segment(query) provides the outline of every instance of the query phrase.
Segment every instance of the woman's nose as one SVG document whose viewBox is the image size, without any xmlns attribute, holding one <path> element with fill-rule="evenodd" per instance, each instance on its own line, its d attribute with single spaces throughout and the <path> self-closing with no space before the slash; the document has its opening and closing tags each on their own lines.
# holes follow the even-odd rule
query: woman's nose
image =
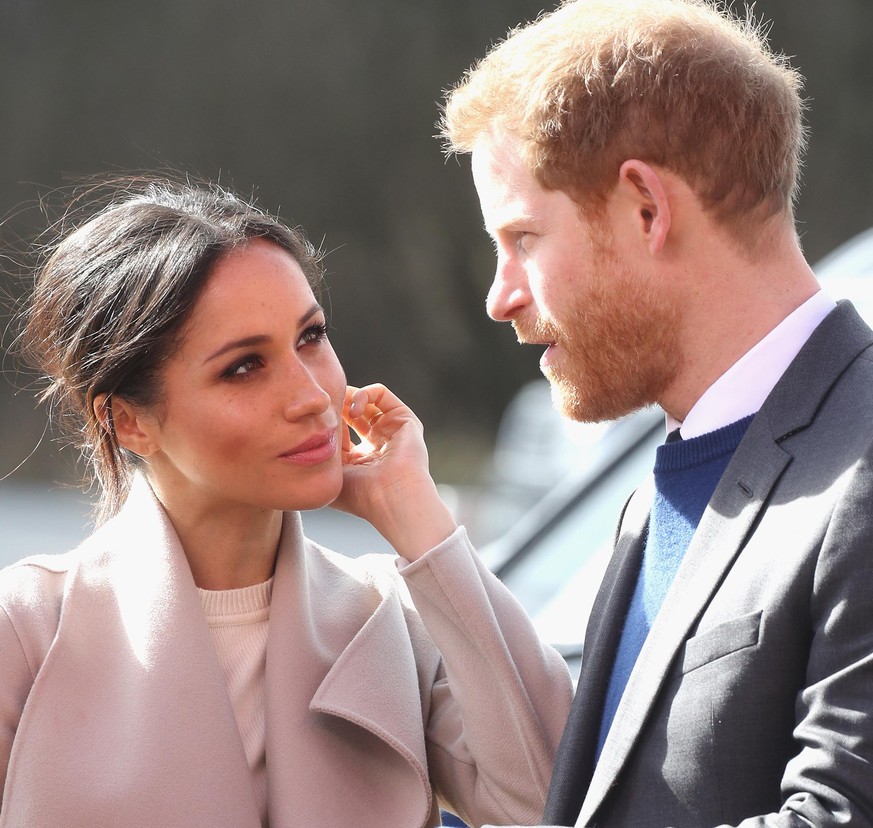
<svg viewBox="0 0 873 828">
<path fill-rule="evenodd" d="M 285 393 L 284 414 L 286 419 L 295 420 L 312 415 L 318 416 L 324 414 L 331 406 L 331 397 L 308 367 L 299 362 L 288 374 L 286 381 L 288 385 Z"/>
</svg>

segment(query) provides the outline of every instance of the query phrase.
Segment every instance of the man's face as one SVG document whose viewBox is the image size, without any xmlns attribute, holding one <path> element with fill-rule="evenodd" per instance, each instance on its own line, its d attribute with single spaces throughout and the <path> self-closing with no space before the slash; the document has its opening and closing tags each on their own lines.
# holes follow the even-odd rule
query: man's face
<svg viewBox="0 0 873 828">
<path fill-rule="evenodd" d="M 651 274 L 631 262 L 613 242 L 615 217 L 608 204 L 596 222 L 584 221 L 575 202 L 563 191 L 543 189 L 521 160 L 520 141 L 510 134 L 492 132 L 481 137 L 472 154 L 473 173 L 486 227 L 495 242 L 498 268 L 486 302 L 489 315 L 497 321 L 511 321 L 520 342 L 546 346 L 539 366 L 552 385 L 553 399 L 563 414 L 575 420 L 598 421 L 616 418 L 659 400 L 677 373 L 679 357 L 676 307 Z"/>
</svg>

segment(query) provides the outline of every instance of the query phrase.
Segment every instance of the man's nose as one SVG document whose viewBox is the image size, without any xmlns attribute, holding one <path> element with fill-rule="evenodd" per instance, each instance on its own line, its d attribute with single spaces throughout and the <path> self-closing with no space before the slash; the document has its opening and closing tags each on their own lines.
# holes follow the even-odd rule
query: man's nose
<svg viewBox="0 0 873 828">
<path fill-rule="evenodd" d="M 489 316 L 496 321 L 511 321 L 532 301 L 526 276 L 521 268 L 498 261 L 494 278 L 486 300 L 486 309 Z"/>
</svg>

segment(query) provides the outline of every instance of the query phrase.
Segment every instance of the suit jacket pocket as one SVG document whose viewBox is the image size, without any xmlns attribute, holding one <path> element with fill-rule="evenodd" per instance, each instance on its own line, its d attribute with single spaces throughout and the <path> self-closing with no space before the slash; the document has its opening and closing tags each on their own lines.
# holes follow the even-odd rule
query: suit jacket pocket
<svg viewBox="0 0 873 828">
<path fill-rule="evenodd" d="M 762 611 L 757 611 L 722 623 L 690 639 L 686 644 L 682 669 L 682 673 L 687 673 L 724 656 L 745 648 L 756 646 L 758 642 L 762 615 Z"/>
</svg>

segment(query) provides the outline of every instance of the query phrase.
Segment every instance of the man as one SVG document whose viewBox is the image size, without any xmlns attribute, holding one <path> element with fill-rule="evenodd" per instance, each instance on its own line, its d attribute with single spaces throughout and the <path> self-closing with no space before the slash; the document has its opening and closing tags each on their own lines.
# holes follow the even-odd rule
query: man
<svg viewBox="0 0 873 828">
<path fill-rule="evenodd" d="M 544 348 L 541 364 L 560 410 L 577 420 L 611 419 L 655 402 L 664 409 L 672 436 L 659 450 L 653 477 L 632 495 L 621 517 L 614 554 L 589 620 L 578 692 L 556 759 L 544 823 L 583 826 L 870 826 L 873 817 L 873 334 L 847 302 L 837 305 L 822 293 L 802 254 L 792 217 L 804 137 L 799 75 L 771 51 L 756 25 L 696 0 L 576 0 L 510 35 L 448 95 L 443 127 L 451 151 L 469 152 L 486 228 L 496 244 L 497 270 L 486 304 L 493 319 L 512 322 L 520 341 Z"/>
</svg>

